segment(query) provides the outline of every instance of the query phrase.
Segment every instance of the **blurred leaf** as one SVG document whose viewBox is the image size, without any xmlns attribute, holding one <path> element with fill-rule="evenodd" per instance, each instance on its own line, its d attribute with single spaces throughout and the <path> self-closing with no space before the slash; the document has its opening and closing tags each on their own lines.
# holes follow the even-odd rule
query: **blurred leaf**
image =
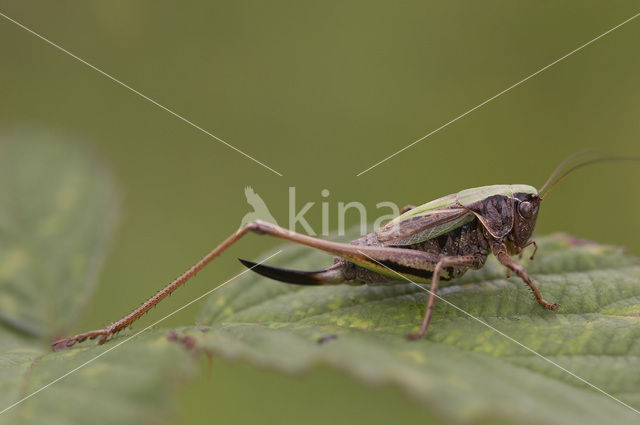
<svg viewBox="0 0 640 425">
<path fill-rule="evenodd" d="M 0 319 L 0 412 L 15 405 L 0 415 L 0 424 L 75 424 L 154 423 L 162 420 L 171 407 L 167 402 L 177 378 L 189 371 L 194 362 L 188 361 L 189 344 L 171 339 L 168 331 L 150 331 L 121 346 L 115 343 L 99 346 L 91 343 L 54 353 L 50 349 L 51 335 L 63 332 L 82 308 L 95 284 L 97 272 L 112 232 L 117 210 L 117 199 L 111 177 L 96 159 L 79 146 L 64 143 L 44 133 L 24 133 L 17 137 L 0 139 Z M 32 394 L 26 401 L 17 403 Z"/>
<path fill-rule="evenodd" d="M 65 333 L 84 306 L 96 283 L 98 272 L 114 227 L 118 203 L 114 184 L 106 169 L 81 146 L 67 143 L 45 132 L 25 131 L 10 135 L 0 135 L 0 321 L 29 334 L 51 337 Z"/>
<path fill-rule="evenodd" d="M 72 349 L 55 352 L 31 348 L 14 348 L 0 353 L 0 410 L 4 409 L 85 363 L 91 362 L 0 415 L 0 424 L 123 424 L 156 423 L 166 419 L 166 414 L 171 413 L 172 405 L 166 402 L 173 393 L 173 389 L 192 368 L 194 364 L 180 345 L 171 341 L 166 330 L 145 333 L 97 358 L 101 354 L 114 347 L 116 343 L 99 346 L 91 343 Z"/>
<path fill-rule="evenodd" d="M 423 315 L 427 293 L 411 284 L 373 287 L 355 286 L 300 287 L 271 281 L 252 274 L 215 293 L 203 310 L 201 322 L 210 326 L 207 333 L 183 330 L 183 334 L 195 338 L 198 346 L 230 359 L 241 359 L 287 372 L 298 372 L 319 364 L 331 365 L 369 383 L 393 383 L 423 402 L 447 423 L 488 422 L 566 424 L 638 423 L 638 416 L 629 409 L 587 386 L 561 370 L 444 303 L 437 302 L 433 321 L 426 337 L 416 342 L 405 341 L 404 334 L 416 329 Z M 539 239 L 540 249 L 535 262 L 523 261 L 547 299 L 561 304 L 560 311 L 552 312 L 540 308 L 525 285 L 517 278 L 506 279 L 504 269 L 492 258 L 483 270 L 472 272 L 440 291 L 446 299 L 588 381 L 637 408 L 640 402 L 640 260 L 623 255 L 622 250 L 583 242 L 564 234 Z M 314 269 L 327 265 L 327 257 L 306 248 L 292 247 L 274 259 L 273 263 L 301 269 Z"/>
<path fill-rule="evenodd" d="M 0 410 L 4 409 L 12 403 L 16 401 L 23 389 L 21 383 L 23 377 L 27 374 L 32 361 L 38 357 L 42 352 L 41 348 L 21 335 L 17 335 L 7 328 L 0 326 L 0 340 L 2 344 L 0 351 Z M 0 423 L 9 423 L 4 415 L 0 415 Z"/>
</svg>

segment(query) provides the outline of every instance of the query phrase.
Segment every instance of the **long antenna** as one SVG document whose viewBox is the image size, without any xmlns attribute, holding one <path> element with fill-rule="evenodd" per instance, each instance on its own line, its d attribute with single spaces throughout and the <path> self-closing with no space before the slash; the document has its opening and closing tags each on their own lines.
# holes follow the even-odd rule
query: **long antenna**
<svg viewBox="0 0 640 425">
<path fill-rule="evenodd" d="M 562 163 L 559 164 L 547 180 L 539 192 L 542 199 L 561 181 L 571 173 L 576 170 L 585 166 L 597 163 L 606 162 L 613 162 L 630 160 L 635 161 L 640 160 L 640 157 L 624 156 L 601 156 L 597 158 L 584 159 L 571 166 L 569 165 L 581 157 L 596 154 L 592 151 L 584 151 L 573 154 L 565 159 Z M 562 172 L 564 168 L 566 171 Z"/>
</svg>

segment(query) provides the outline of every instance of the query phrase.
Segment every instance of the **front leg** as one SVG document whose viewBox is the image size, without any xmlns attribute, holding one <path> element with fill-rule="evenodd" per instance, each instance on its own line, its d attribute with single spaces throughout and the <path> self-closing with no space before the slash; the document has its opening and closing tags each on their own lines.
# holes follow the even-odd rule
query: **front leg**
<svg viewBox="0 0 640 425">
<path fill-rule="evenodd" d="M 556 310 L 560 305 L 556 303 L 552 304 L 544 300 L 540 292 L 524 268 L 512 258 L 508 254 L 506 246 L 501 242 L 496 242 L 492 244 L 492 250 L 498 261 L 518 276 L 529 286 L 540 305 L 549 310 Z"/>
<path fill-rule="evenodd" d="M 522 259 L 525 247 L 526 248 L 531 245 L 535 246 L 533 252 L 529 258 L 529 260 L 534 260 L 534 258 L 536 254 L 538 249 L 538 244 L 534 241 L 530 241 L 521 247 L 518 256 L 519 259 Z"/>
</svg>

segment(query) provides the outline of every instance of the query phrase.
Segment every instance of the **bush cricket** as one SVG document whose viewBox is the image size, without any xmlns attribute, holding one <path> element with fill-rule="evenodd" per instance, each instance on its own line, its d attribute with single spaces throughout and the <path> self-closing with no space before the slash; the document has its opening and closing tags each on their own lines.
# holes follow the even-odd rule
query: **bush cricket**
<svg viewBox="0 0 640 425">
<path fill-rule="evenodd" d="M 315 248 L 335 256 L 333 265 L 319 271 L 301 271 L 278 268 L 239 259 L 245 266 L 264 276 L 287 283 L 305 285 L 365 284 L 374 285 L 405 283 L 402 278 L 417 283 L 430 284 L 430 292 L 424 316 L 418 331 L 406 335 L 409 340 L 420 339 L 428 329 L 440 281 L 449 281 L 460 276 L 470 269 L 478 269 L 484 266 L 489 254 L 493 254 L 506 269 L 521 278 L 529 287 L 538 303 L 546 309 L 556 310 L 560 305 L 546 301 L 522 265 L 513 259 L 512 255 L 522 255 L 523 249 L 533 244 L 532 260 L 537 250 L 537 245 L 531 239 L 542 199 L 566 176 L 581 167 L 598 162 L 622 160 L 636 160 L 640 158 L 612 157 L 583 160 L 575 164 L 577 156 L 573 156 L 561 163 L 547 180 L 540 191 L 531 186 L 519 184 L 485 186 L 463 190 L 416 207 L 406 206 L 401 215 L 368 234 L 347 244 L 334 242 L 299 234 L 276 225 L 258 220 L 245 225 L 215 248 L 192 267 L 129 314 L 106 327 L 53 342 L 52 348 L 69 347 L 78 342 L 98 338 L 98 343 L 102 344 L 127 327 L 191 278 L 215 258 L 248 233 L 267 235 Z"/>
</svg>

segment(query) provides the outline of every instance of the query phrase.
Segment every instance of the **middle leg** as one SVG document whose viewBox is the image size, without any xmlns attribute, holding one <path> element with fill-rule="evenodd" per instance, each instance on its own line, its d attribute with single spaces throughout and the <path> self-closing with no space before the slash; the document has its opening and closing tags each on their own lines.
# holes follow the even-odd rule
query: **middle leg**
<svg viewBox="0 0 640 425">
<path fill-rule="evenodd" d="M 435 300 L 439 285 L 440 276 L 444 268 L 448 267 L 477 268 L 483 261 L 479 257 L 473 256 L 448 256 L 440 259 L 437 263 L 434 269 L 425 314 L 419 331 L 412 333 L 406 334 L 407 339 L 412 340 L 416 340 L 420 338 L 426 333 L 432 316 Z"/>
</svg>

